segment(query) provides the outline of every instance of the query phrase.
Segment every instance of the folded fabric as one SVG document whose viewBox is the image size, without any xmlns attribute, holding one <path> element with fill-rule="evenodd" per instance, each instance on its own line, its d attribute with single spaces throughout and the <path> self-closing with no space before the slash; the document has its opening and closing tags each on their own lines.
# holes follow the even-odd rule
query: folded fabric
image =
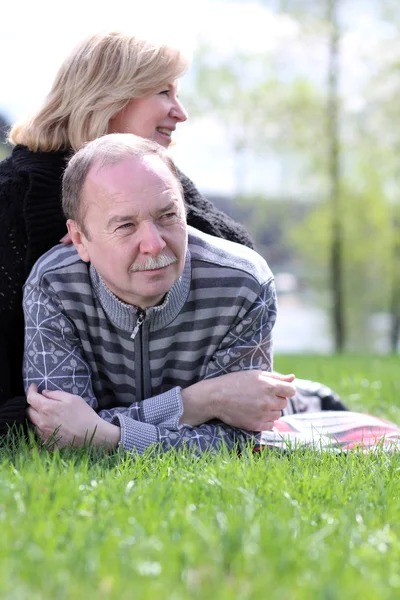
<svg viewBox="0 0 400 600">
<path fill-rule="evenodd" d="M 338 452 L 359 449 L 366 451 L 381 449 L 392 451 L 400 451 L 400 427 L 390 422 L 371 415 L 349 411 L 322 411 L 324 412 L 303 413 L 284 416 L 277 420 L 272 430 L 262 432 L 261 443 L 254 449 L 258 451 L 265 447 L 290 450 L 310 447 L 317 450 L 332 450 Z"/>
<path fill-rule="evenodd" d="M 308 412 L 312 413 L 322 411 L 347 411 L 348 409 L 338 394 L 324 384 L 314 381 L 296 378 L 295 382 L 296 390 L 296 395 L 289 399 L 286 407 L 282 412 L 284 416 L 292 414 Z"/>
</svg>

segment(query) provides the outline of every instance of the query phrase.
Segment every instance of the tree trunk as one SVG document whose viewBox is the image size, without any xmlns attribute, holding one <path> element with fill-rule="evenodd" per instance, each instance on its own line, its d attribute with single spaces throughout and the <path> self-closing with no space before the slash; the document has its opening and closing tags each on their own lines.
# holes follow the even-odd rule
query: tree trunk
<svg viewBox="0 0 400 600">
<path fill-rule="evenodd" d="M 394 263 L 393 268 L 393 279 L 390 303 L 391 326 L 390 329 L 390 349 L 393 354 L 397 354 L 400 338 L 400 218 L 395 215 L 393 224 L 395 235 L 394 241 L 393 258 Z"/>
<path fill-rule="evenodd" d="M 343 290 L 343 243 L 340 192 L 340 158 L 339 135 L 339 98 L 338 85 L 340 69 L 339 62 L 339 49 L 340 37 L 338 15 L 339 0 L 328 0 L 328 22 L 330 27 L 328 77 L 328 105 L 327 109 L 328 121 L 328 157 L 330 189 L 330 199 L 332 219 L 332 236 L 330 256 L 330 283 L 332 298 L 332 321 L 335 351 L 342 352 L 345 345 L 345 336 Z"/>
</svg>

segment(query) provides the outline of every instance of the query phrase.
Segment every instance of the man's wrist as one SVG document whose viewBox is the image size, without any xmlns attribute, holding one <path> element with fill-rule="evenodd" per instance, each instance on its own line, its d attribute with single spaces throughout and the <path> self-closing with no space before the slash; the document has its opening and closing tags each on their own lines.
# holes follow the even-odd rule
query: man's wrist
<svg viewBox="0 0 400 600">
<path fill-rule="evenodd" d="M 116 449 L 120 443 L 121 437 L 121 428 L 108 422 L 101 419 L 101 423 L 97 426 L 95 438 L 98 445 L 105 447 L 109 449 Z"/>
<path fill-rule="evenodd" d="M 215 408 L 215 394 L 213 390 L 215 386 L 211 385 L 212 380 L 203 380 L 199 382 L 181 390 L 182 399 L 184 412 L 179 422 L 181 424 L 188 424 L 194 426 L 200 425 L 216 417 Z"/>
</svg>

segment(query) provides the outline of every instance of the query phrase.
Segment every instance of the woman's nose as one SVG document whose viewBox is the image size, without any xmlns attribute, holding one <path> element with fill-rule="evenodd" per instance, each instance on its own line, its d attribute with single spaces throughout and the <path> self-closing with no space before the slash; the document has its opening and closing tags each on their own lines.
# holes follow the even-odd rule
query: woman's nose
<svg viewBox="0 0 400 600">
<path fill-rule="evenodd" d="M 183 122 L 187 120 L 188 116 L 188 115 L 183 105 L 179 100 L 180 99 L 176 99 L 171 109 L 170 113 L 173 118 L 180 122 Z"/>
</svg>

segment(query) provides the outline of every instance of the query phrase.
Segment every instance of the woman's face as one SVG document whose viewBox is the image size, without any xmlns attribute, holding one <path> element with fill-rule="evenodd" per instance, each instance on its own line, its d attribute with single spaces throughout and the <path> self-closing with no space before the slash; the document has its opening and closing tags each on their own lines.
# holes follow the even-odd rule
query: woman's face
<svg viewBox="0 0 400 600">
<path fill-rule="evenodd" d="M 110 120 L 108 133 L 131 133 L 157 142 L 164 147 L 168 148 L 171 142 L 171 136 L 176 127 L 177 123 L 184 122 L 187 118 L 187 113 L 178 98 L 178 80 L 168 85 L 161 87 L 159 91 L 150 96 L 142 98 L 136 98 L 132 100 L 118 113 Z"/>
</svg>

